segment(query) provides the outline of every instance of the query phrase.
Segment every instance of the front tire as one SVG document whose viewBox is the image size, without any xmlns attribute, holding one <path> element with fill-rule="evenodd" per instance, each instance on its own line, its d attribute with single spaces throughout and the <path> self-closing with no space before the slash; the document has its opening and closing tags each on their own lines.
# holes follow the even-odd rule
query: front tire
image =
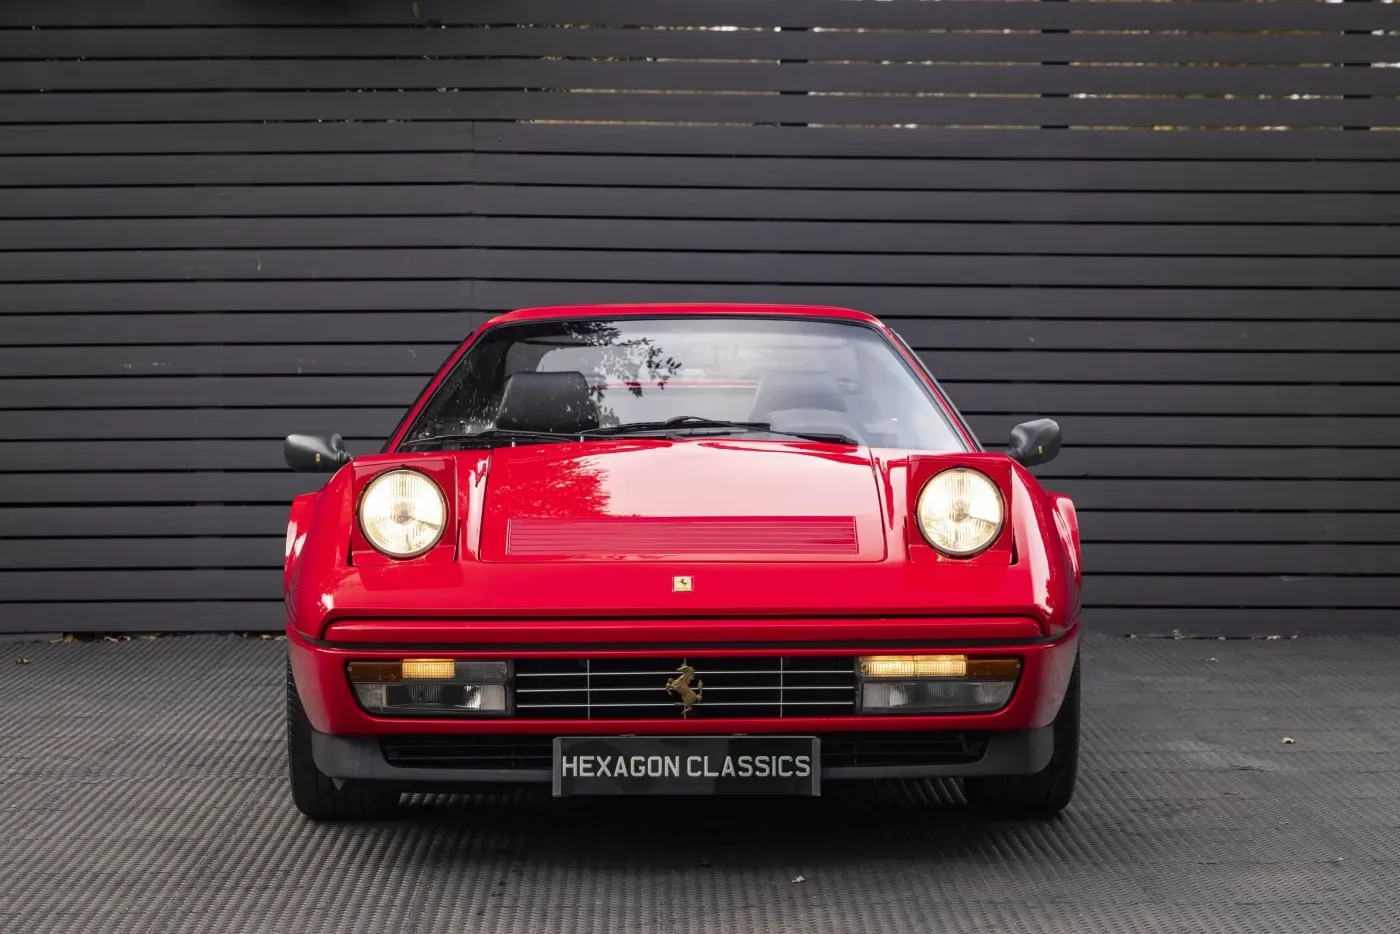
<svg viewBox="0 0 1400 934">
<path fill-rule="evenodd" d="M 334 780 L 320 771 L 313 758 L 311 741 L 312 731 L 297 690 L 289 661 L 287 668 L 287 732 L 289 775 L 293 802 L 300 812 L 314 821 L 362 820 L 391 816 L 396 810 L 400 795 L 396 790 L 362 782 L 342 781 L 338 787 Z"/>
<path fill-rule="evenodd" d="M 1040 772 L 1028 775 L 967 777 L 964 781 L 964 794 L 967 801 L 983 816 L 995 818 L 1017 818 L 1048 819 L 1059 813 L 1072 799 L 1076 782 L 1080 731 L 1080 663 L 1077 656 L 1062 705 L 1053 723 L 1054 749 L 1050 762 Z"/>
</svg>

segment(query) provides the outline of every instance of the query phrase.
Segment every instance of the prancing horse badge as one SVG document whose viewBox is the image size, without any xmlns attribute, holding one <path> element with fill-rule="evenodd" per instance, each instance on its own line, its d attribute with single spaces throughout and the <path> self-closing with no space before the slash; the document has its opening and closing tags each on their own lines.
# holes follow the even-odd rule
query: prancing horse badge
<svg viewBox="0 0 1400 934">
<path fill-rule="evenodd" d="M 693 582 L 691 576 L 675 576 L 673 579 L 673 592 L 693 592 Z"/>
<path fill-rule="evenodd" d="M 678 674 L 666 682 L 666 689 L 669 694 L 675 694 L 678 698 L 676 703 L 683 707 L 682 716 L 687 717 L 694 705 L 700 703 L 703 699 L 703 681 L 696 677 L 694 668 L 684 661 L 677 670 Z"/>
</svg>

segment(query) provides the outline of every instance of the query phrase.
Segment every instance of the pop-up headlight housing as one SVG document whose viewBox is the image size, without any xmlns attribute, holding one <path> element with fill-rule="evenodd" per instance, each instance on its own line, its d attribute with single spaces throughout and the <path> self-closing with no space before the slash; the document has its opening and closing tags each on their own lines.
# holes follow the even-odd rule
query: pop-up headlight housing
<svg viewBox="0 0 1400 934">
<path fill-rule="evenodd" d="M 383 472 L 370 481 L 361 494 L 357 510 L 360 528 L 366 539 L 376 550 L 391 558 L 404 559 L 416 557 L 427 552 L 440 542 L 446 529 L 448 511 L 446 498 L 441 488 L 425 474 L 411 469 L 396 469 Z"/>
<path fill-rule="evenodd" d="M 911 562 L 979 566 L 1015 564 L 1015 539 L 1013 510 L 1016 482 L 1013 476 L 1014 464 L 1004 455 L 970 451 L 962 454 L 913 455 L 908 460 L 906 540 Z"/>
<path fill-rule="evenodd" d="M 457 501 L 456 463 L 449 457 L 418 455 L 406 459 L 399 455 L 373 455 L 352 461 L 351 507 L 354 513 L 350 531 L 349 564 L 359 568 L 403 566 L 455 561 L 458 540 L 460 506 Z"/>
</svg>

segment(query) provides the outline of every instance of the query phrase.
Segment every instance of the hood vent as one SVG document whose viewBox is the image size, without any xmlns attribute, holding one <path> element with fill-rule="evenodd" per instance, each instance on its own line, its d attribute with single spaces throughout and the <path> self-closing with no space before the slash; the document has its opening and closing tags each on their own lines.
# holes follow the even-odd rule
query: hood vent
<svg viewBox="0 0 1400 934">
<path fill-rule="evenodd" d="M 506 553 L 511 556 L 575 558 L 758 555 L 854 556 L 860 553 L 854 517 L 796 517 L 725 517 L 511 518 L 508 523 Z"/>
</svg>

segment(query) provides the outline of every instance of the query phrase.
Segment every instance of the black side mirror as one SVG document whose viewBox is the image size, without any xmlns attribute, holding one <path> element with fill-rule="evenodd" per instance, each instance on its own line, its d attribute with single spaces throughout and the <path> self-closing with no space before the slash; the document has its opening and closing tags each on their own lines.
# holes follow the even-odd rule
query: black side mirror
<svg viewBox="0 0 1400 934">
<path fill-rule="evenodd" d="M 1046 463 L 1052 460 L 1058 455 L 1061 445 L 1061 432 L 1058 423 L 1051 419 L 1043 418 L 1019 424 L 1013 428 L 1007 454 L 1024 466 L 1028 467 Z"/>
<path fill-rule="evenodd" d="M 332 473 L 351 460 L 352 456 L 346 448 L 342 437 L 338 434 L 325 435 L 291 434 L 284 440 L 284 456 L 287 463 L 293 470 L 301 472 L 321 472 Z"/>
</svg>

